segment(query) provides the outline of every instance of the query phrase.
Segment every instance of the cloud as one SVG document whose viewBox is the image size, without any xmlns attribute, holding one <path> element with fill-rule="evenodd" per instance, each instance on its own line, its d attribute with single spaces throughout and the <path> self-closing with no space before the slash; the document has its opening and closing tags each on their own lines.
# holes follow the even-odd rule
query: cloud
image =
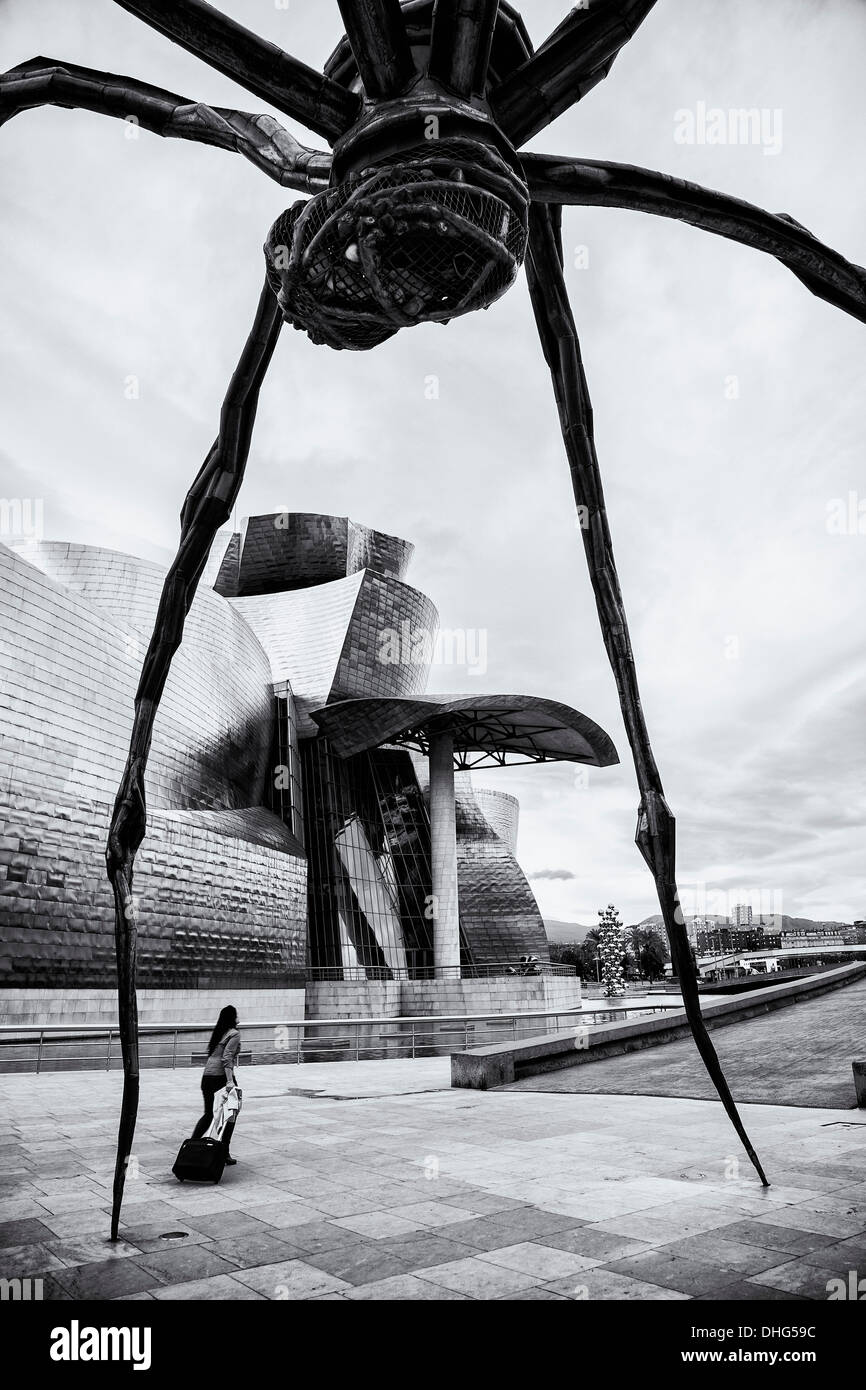
<svg viewBox="0 0 866 1390">
<path fill-rule="evenodd" d="M 578 876 L 571 871 L 560 868 L 543 870 L 533 873 L 529 876 L 532 881 L 543 880 L 573 880 Z"/>
</svg>

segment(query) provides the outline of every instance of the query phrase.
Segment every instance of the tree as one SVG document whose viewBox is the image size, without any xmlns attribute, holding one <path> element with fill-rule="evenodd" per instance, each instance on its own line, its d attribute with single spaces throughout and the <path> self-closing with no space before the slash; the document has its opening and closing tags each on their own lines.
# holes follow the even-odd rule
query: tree
<svg viewBox="0 0 866 1390">
<path fill-rule="evenodd" d="M 600 980 L 600 966 L 599 959 L 601 935 L 598 928 L 594 928 L 586 933 L 582 949 L 584 972 L 584 978 L 592 980 Z"/>
<path fill-rule="evenodd" d="M 578 976 L 584 979 L 594 979 L 596 975 L 595 961 L 596 957 L 595 949 L 579 942 L 567 943 L 551 943 L 550 950 L 551 960 L 560 964 L 574 967 Z"/>
<path fill-rule="evenodd" d="M 659 932 L 653 928 L 634 926 L 628 929 L 628 937 L 630 954 L 639 976 L 651 981 L 663 977 L 665 964 L 669 957 L 667 945 Z"/>
<path fill-rule="evenodd" d="M 639 958 L 641 973 L 651 981 L 664 977 L 666 963 L 669 958 L 669 951 L 666 943 L 659 932 L 651 929 L 647 934 L 647 939 L 641 950 Z"/>
<path fill-rule="evenodd" d="M 621 997 L 625 992 L 622 963 L 625 947 L 625 937 L 623 925 L 613 904 L 608 904 L 607 908 L 598 914 L 601 919 L 598 930 L 598 950 L 601 967 L 601 980 L 606 998 Z"/>
</svg>

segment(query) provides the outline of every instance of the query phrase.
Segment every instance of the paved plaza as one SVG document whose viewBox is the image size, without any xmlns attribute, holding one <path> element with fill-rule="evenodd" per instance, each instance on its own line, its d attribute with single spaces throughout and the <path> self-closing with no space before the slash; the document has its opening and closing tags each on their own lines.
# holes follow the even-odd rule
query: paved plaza
<svg viewBox="0 0 866 1390">
<path fill-rule="evenodd" d="M 866 1270 L 866 1113 L 744 1104 L 742 1114 L 774 1186 L 761 1190 L 719 1104 L 692 1099 L 450 1090 L 448 1058 L 417 1061 L 260 1066 L 243 1070 L 244 1108 L 233 1145 L 239 1160 L 217 1187 L 178 1184 L 169 1169 L 198 1112 L 197 1071 L 148 1071 L 144 1076 L 135 1158 L 128 1181 L 121 1243 L 107 1242 L 115 1125 L 122 1082 L 117 1072 L 0 1076 L 3 1115 L 0 1277 L 42 1278 L 45 1299 L 612 1300 L 826 1300 L 828 1281 Z"/>
<path fill-rule="evenodd" d="M 711 1032 L 724 1072 L 730 1080 L 738 1101 L 848 1109 L 857 1106 L 851 1060 L 866 1057 L 866 978 L 840 988 Z M 711 1099 L 716 1093 L 691 1037 L 654 1047 L 520 1080 L 514 1085 L 527 1090 L 635 1094 Z"/>
</svg>

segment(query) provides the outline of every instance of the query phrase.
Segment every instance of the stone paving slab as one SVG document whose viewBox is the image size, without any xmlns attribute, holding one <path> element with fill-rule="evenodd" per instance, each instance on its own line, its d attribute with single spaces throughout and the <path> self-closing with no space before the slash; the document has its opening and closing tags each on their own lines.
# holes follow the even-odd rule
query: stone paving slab
<svg viewBox="0 0 866 1390">
<path fill-rule="evenodd" d="M 761 1190 L 719 1104 L 684 1098 L 504 1091 L 469 1093 L 448 1088 L 447 1058 L 403 1062 L 306 1064 L 302 1088 L 295 1070 L 277 1066 L 244 1069 L 244 1108 L 232 1147 L 239 1161 L 216 1187 L 177 1183 L 170 1171 L 177 1149 L 199 1113 L 196 1073 L 147 1072 L 119 1244 L 108 1242 L 114 1135 L 122 1080 L 115 1072 L 0 1076 L 0 1099 L 6 1119 L 0 1192 L 0 1277 L 42 1278 L 46 1300 L 439 1300 L 640 1301 L 727 1298 L 743 1301 L 825 1299 L 829 1280 L 866 1268 L 866 1117 L 850 1111 L 746 1104 L 743 1117 L 774 1185 Z"/>
</svg>

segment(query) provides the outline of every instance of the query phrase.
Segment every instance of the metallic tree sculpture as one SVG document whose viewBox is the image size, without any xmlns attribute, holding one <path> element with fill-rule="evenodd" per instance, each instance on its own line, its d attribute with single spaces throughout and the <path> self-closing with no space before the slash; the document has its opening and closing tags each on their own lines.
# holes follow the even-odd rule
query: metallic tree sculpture
<svg viewBox="0 0 866 1390">
<path fill-rule="evenodd" d="M 675 821 L 667 804 L 644 718 L 604 501 L 589 396 L 564 278 L 560 228 L 562 205 L 611 206 L 675 218 L 774 255 L 819 297 L 866 322 L 866 272 L 826 247 L 794 220 L 654 172 L 628 166 L 517 153 L 520 147 L 606 77 L 618 53 L 649 15 L 657 0 L 597 0 L 572 12 L 535 53 L 518 12 L 500 0 L 337 0 L 346 35 L 320 74 L 198 0 L 115 0 L 126 10 L 330 143 L 331 153 L 305 148 L 271 116 L 210 107 L 137 81 L 37 57 L 0 77 L 0 121 L 41 104 L 76 107 L 135 121 L 157 134 L 208 143 L 240 153 L 278 183 L 310 195 L 279 217 L 265 243 L 266 277 L 252 329 L 225 398 L 218 436 L 183 505 L 179 550 L 166 579 L 137 694 L 129 757 L 113 811 L 106 858 L 114 895 L 124 1081 L 114 1186 L 111 1238 L 117 1238 L 126 1167 L 135 1129 L 139 1085 L 133 868 L 147 826 L 144 779 L 154 722 L 174 654 L 216 531 L 228 520 L 243 479 L 259 390 L 283 320 L 334 349 L 369 349 L 408 325 L 451 318 L 489 305 L 509 288 L 525 258 L 538 335 L 551 373 L 599 618 L 631 747 L 641 796 L 636 840 L 655 882 L 689 1023 L 706 1068 L 763 1184 L 768 1183 L 738 1113 L 702 1018 L 696 978 L 675 881 Z"/>
</svg>

